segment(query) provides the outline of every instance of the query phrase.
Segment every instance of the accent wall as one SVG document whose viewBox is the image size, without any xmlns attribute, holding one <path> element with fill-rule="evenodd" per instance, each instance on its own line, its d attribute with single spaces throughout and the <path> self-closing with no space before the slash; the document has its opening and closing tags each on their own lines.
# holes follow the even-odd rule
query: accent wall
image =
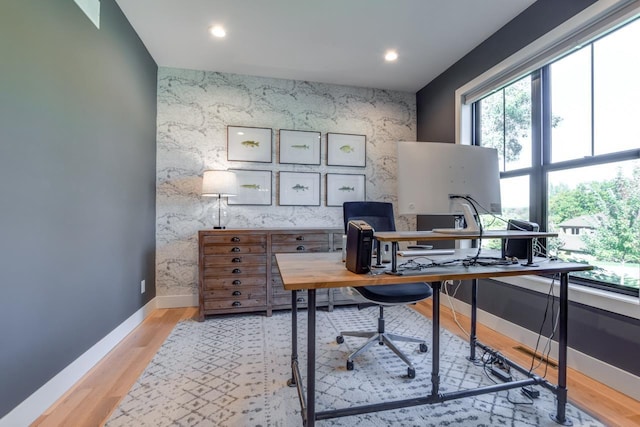
<svg viewBox="0 0 640 427">
<path fill-rule="evenodd" d="M 157 292 L 159 296 L 185 296 L 196 301 L 197 289 L 197 230 L 213 227 L 214 199 L 200 196 L 203 171 L 234 169 L 272 171 L 272 205 L 229 205 L 229 228 L 287 227 L 343 227 L 342 207 L 326 207 L 326 173 L 366 174 L 366 200 L 396 202 L 396 141 L 416 139 L 416 117 L 415 94 L 411 93 L 211 72 L 166 68 L 160 67 L 158 82 L 157 177 L 157 245 L 156 262 Z M 272 128 L 272 163 L 227 161 L 227 125 Z M 321 164 L 317 166 L 278 163 L 279 129 L 321 131 Z M 320 174 L 320 206 L 280 206 L 278 202 L 279 171 L 311 172 Z M 326 132 L 366 135 L 366 167 L 327 166 Z M 415 228 L 415 218 L 398 217 L 398 229 Z"/>
</svg>

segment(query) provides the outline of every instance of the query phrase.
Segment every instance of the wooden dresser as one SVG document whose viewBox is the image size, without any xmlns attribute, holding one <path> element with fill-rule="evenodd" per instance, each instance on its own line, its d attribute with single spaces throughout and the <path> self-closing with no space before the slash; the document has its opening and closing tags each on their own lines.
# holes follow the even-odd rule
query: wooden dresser
<svg viewBox="0 0 640 427">
<path fill-rule="evenodd" d="M 275 228 L 273 229 L 246 229 L 200 230 L 198 234 L 199 258 L 199 319 L 202 321 L 206 315 L 264 311 L 270 316 L 273 310 L 291 309 L 291 293 L 283 289 L 275 258 L 275 253 L 318 252 L 341 251 L 343 229 L 303 228 Z M 354 301 L 345 296 L 339 289 L 327 289 L 317 293 L 317 306 L 324 306 L 331 310 L 334 305 L 353 304 Z M 301 308 L 306 306 L 306 292 L 298 292 L 298 303 Z"/>
</svg>

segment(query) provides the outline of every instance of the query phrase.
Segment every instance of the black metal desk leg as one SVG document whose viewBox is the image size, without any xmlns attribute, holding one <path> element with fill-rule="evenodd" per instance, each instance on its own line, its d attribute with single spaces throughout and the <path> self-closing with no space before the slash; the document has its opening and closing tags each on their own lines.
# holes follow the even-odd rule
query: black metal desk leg
<svg viewBox="0 0 640 427">
<path fill-rule="evenodd" d="M 471 307 L 471 315 L 470 336 L 469 341 L 470 349 L 470 353 L 469 360 L 474 361 L 476 360 L 477 327 L 477 299 L 478 279 L 473 279 L 472 282 Z"/>
<path fill-rule="evenodd" d="M 432 300 L 433 298 L 432 321 L 432 372 L 431 374 L 432 390 L 431 396 L 434 397 L 438 396 L 440 379 L 439 373 L 440 343 L 440 321 L 440 294 L 442 282 L 432 282 L 431 285 L 433 291 Z"/>
<path fill-rule="evenodd" d="M 556 414 L 550 414 L 551 419 L 562 425 L 569 426 L 573 425 L 572 421 L 566 418 L 567 391 L 567 358 L 568 336 L 568 273 L 561 273 L 560 277 L 559 318 L 559 326 L 558 324 L 559 334 L 558 340 L 559 346 L 558 370 L 557 407 Z"/>
<path fill-rule="evenodd" d="M 315 373 L 316 345 L 316 289 L 308 289 L 308 328 L 307 345 L 308 349 L 307 372 L 307 408 L 306 427 L 315 427 Z"/>
<path fill-rule="evenodd" d="M 298 359 L 297 340 L 297 291 L 291 291 L 292 299 L 292 340 L 291 369 L 292 369 L 291 378 L 287 382 L 288 386 L 292 387 L 296 385 L 295 375 L 293 371 L 294 370 L 294 366 Z"/>
</svg>

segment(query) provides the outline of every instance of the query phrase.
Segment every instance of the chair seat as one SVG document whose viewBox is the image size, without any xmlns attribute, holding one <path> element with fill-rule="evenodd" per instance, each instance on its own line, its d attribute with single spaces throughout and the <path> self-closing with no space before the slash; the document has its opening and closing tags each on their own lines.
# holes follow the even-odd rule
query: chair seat
<svg viewBox="0 0 640 427">
<path fill-rule="evenodd" d="M 383 304 L 388 304 L 411 303 L 430 297 L 432 294 L 432 289 L 427 283 L 421 282 L 411 283 L 391 285 L 368 286 L 353 288 L 357 291 L 365 298 L 372 301 Z"/>
</svg>

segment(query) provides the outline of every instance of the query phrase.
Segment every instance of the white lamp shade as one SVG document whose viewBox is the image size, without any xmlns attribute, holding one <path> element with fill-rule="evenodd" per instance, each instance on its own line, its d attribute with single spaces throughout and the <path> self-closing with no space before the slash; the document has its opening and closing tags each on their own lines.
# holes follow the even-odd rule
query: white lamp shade
<svg viewBox="0 0 640 427">
<path fill-rule="evenodd" d="M 237 195 L 237 182 L 235 173 L 230 171 L 219 171 L 209 170 L 204 172 L 202 186 L 202 195 L 205 196 L 225 197 Z"/>
</svg>

